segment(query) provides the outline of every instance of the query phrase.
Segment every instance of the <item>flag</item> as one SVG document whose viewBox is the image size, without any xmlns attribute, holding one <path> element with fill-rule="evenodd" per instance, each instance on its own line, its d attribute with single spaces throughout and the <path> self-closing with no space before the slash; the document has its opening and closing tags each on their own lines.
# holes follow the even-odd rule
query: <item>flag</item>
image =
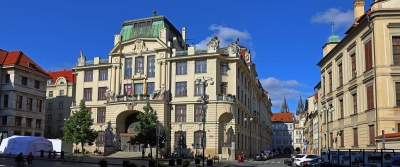
<svg viewBox="0 0 400 167">
<path fill-rule="evenodd" d="M 122 79 L 120 82 L 119 88 L 118 95 L 121 95 L 122 91 L 121 93 L 122 89 L 121 91 L 122 87 Z"/>
<path fill-rule="evenodd" d="M 147 92 L 146 88 L 147 86 L 145 82 L 143 88 L 145 89 L 143 91 L 145 95 Z"/>
</svg>

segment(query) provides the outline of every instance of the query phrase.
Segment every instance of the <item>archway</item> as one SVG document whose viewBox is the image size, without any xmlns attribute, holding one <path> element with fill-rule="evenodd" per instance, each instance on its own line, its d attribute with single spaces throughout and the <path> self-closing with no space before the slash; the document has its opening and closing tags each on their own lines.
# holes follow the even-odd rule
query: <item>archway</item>
<svg viewBox="0 0 400 167">
<path fill-rule="evenodd" d="M 292 153 L 290 148 L 286 147 L 285 149 L 284 147 L 284 153 L 287 154 L 291 154 Z"/>
<path fill-rule="evenodd" d="M 234 137 L 236 133 L 235 134 L 234 126 L 230 125 L 230 124 L 233 119 L 233 114 L 231 113 L 224 113 L 222 114 L 221 114 L 218 120 L 219 121 L 218 128 L 218 140 L 216 139 L 213 140 L 217 140 L 216 143 L 218 146 L 218 154 L 222 154 L 223 158 L 233 158 L 235 155 L 234 151 L 236 150 L 231 150 L 232 148 L 232 142 L 234 142 L 235 137 Z"/>
<path fill-rule="evenodd" d="M 294 150 L 297 151 L 299 154 L 300 152 L 302 150 L 298 147 Z"/>
<path fill-rule="evenodd" d="M 130 138 L 134 136 L 138 133 L 134 130 L 135 125 L 139 124 L 141 122 L 137 119 L 137 115 L 141 112 L 139 111 L 124 111 L 119 114 L 116 119 L 117 125 L 119 129 L 120 134 L 119 135 L 119 150 L 123 151 L 134 152 L 138 152 L 142 151 L 140 145 L 131 145 L 130 142 Z"/>
</svg>

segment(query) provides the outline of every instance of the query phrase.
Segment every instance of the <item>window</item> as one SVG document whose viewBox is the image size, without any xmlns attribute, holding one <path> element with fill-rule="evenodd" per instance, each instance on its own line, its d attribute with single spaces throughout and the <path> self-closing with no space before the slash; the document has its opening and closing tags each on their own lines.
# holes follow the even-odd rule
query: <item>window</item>
<svg viewBox="0 0 400 167">
<path fill-rule="evenodd" d="M 343 70 L 342 72 L 343 68 L 342 70 L 342 64 L 340 64 L 338 65 L 339 71 L 339 86 L 343 86 Z"/>
<path fill-rule="evenodd" d="M 176 82 L 176 96 L 187 96 L 187 82 Z"/>
<path fill-rule="evenodd" d="M 228 84 L 227 82 L 221 82 L 221 86 L 220 84 L 221 88 L 221 93 L 225 95 L 227 94 L 227 90 Z"/>
<path fill-rule="evenodd" d="M 323 82 L 322 80 L 323 85 L 322 83 L 323 87 L 323 95 L 326 95 L 326 88 L 325 90 L 326 86 L 325 88 L 326 82 L 325 81 L 325 77 L 323 75 Z"/>
<path fill-rule="evenodd" d="M 99 72 L 99 81 L 109 80 L 108 79 L 108 69 L 100 69 Z"/>
<path fill-rule="evenodd" d="M 143 94 L 143 83 L 138 83 L 134 84 L 134 90 L 135 88 L 134 92 L 135 91 L 134 93 L 138 95 Z"/>
<path fill-rule="evenodd" d="M 374 102 L 373 89 L 373 85 L 371 85 L 367 87 L 367 110 L 370 110 L 374 108 Z"/>
<path fill-rule="evenodd" d="M 63 102 L 59 102 L 59 104 L 58 108 L 61 109 L 63 108 Z"/>
<path fill-rule="evenodd" d="M 397 127 L 399 133 L 400 131 L 400 123 L 398 123 L 397 125 L 398 129 Z"/>
<path fill-rule="evenodd" d="M 49 134 L 50 132 L 51 134 L 51 126 L 48 126 L 47 130 Z"/>
<path fill-rule="evenodd" d="M 375 145 L 375 130 L 374 125 L 370 125 L 369 128 L 369 144 L 371 145 Z"/>
<path fill-rule="evenodd" d="M 106 113 L 106 108 L 104 107 L 100 107 L 102 108 L 98 108 L 97 111 L 97 123 L 105 123 Z"/>
<path fill-rule="evenodd" d="M 186 132 L 180 131 L 176 132 L 175 133 L 175 148 L 184 148 L 185 150 L 186 146 Z"/>
<path fill-rule="evenodd" d="M 196 60 L 195 63 L 195 73 L 206 73 L 207 71 L 207 60 Z"/>
<path fill-rule="evenodd" d="M 228 70 L 228 62 L 221 62 L 220 65 L 220 70 L 221 74 L 222 74 L 226 75 Z"/>
<path fill-rule="evenodd" d="M 61 130 L 62 126 L 58 126 L 57 132 L 60 133 L 62 133 L 62 128 Z"/>
<path fill-rule="evenodd" d="M 344 112 L 343 103 L 343 99 L 341 100 L 339 100 L 340 110 L 340 118 L 344 118 Z"/>
<path fill-rule="evenodd" d="M 21 126 L 22 118 L 20 117 L 15 117 L 15 126 L 19 126 L 17 127 Z"/>
<path fill-rule="evenodd" d="M 352 67 L 352 78 L 356 78 L 357 73 L 356 66 L 356 57 L 354 53 L 351 57 Z"/>
<path fill-rule="evenodd" d="M 63 120 L 63 114 L 59 114 L 58 117 L 59 115 L 58 120 Z"/>
<path fill-rule="evenodd" d="M 199 96 L 204 94 L 204 90 L 202 89 L 205 89 L 204 85 L 201 81 L 197 86 L 196 83 L 194 88 L 195 88 L 194 96 L 195 95 Z"/>
<path fill-rule="evenodd" d="M 147 83 L 146 88 L 146 93 L 149 94 L 153 93 L 155 88 L 155 83 L 153 82 L 147 82 L 146 85 Z"/>
<path fill-rule="evenodd" d="M 60 90 L 59 92 L 59 96 L 64 96 L 64 90 Z"/>
<path fill-rule="evenodd" d="M 140 73 L 144 73 L 144 69 L 143 65 L 144 61 L 143 63 L 144 60 L 143 57 L 136 57 L 135 60 L 135 73 L 142 72 Z"/>
<path fill-rule="evenodd" d="M 196 147 L 195 146 L 196 150 L 198 148 L 207 147 L 205 146 L 206 142 L 206 133 L 203 131 L 195 131 L 194 137 L 195 136 L 194 142 Z"/>
<path fill-rule="evenodd" d="M 147 77 L 155 77 L 155 56 L 148 56 L 147 59 Z"/>
<path fill-rule="evenodd" d="M 26 127 L 32 127 L 32 123 L 31 125 L 32 122 L 32 119 L 30 118 L 26 118 Z"/>
<path fill-rule="evenodd" d="M 6 74 L 5 81 L 5 83 L 10 83 L 10 74 Z"/>
<path fill-rule="evenodd" d="M 187 62 L 185 61 L 183 62 L 176 62 L 176 74 L 178 75 L 187 74 Z"/>
<path fill-rule="evenodd" d="M 91 101 L 92 99 L 92 88 L 84 88 L 84 100 L 87 101 Z"/>
<path fill-rule="evenodd" d="M 353 130 L 353 136 L 354 146 L 358 146 L 358 130 L 359 129 L 355 128 Z"/>
<path fill-rule="evenodd" d="M 8 120 L 7 116 L 2 116 L 2 125 L 7 125 L 7 118 Z"/>
<path fill-rule="evenodd" d="M 365 43 L 364 48 L 365 46 L 364 50 L 365 48 L 365 57 L 366 71 L 372 68 L 372 45 L 371 41 L 367 41 L 369 42 Z"/>
<path fill-rule="evenodd" d="M 88 82 L 93 81 L 93 70 L 85 70 L 84 73 L 84 82 Z"/>
<path fill-rule="evenodd" d="M 50 102 L 48 104 L 48 109 L 52 109 L 52 104 L 54 103 Z"/>
<path fill-rule="evenodd" d="M 357 114 L 357 94 L 353 94 L 352 96 L 353 100 L 353 108 L 354 114 Z"/>
<path fill-rule="evenodd" d="M 32 106 L 33 98 L 27 98 L 27 110 L 32 111 L 33 106 L 32 108 Z"/>
<path fill-rule="evenodd" d="M 22 76 L 21 84 L 25 86 L 27 86 L 27 79 L 28 81 L 27 77 Z"/>
<path fill-rule="evenodd" d="M 38 98 L 37 103 L 36 110 L 37 112 L 41 112 L 42 110 L 42 100 L 39 100 Z"/>
<path fill-rule="evenodd" d="M 100 131 L 98 134 L 97 141 L 96 142 L 97 146 L 104 146 L 105 139 L 105 135 L 104 131 Z"/>
<path fill-rule="evenodd" d="M 330 133 L 330 147 L 333 147 L 334 140 L 333 135 L 333 133 Z"/>
<path fill-rule="evenodd" d="M 175 108 L 175 122 L 186 122 L 186 105 L 176 105 Z"/>
<path fill-rule="evenodd" d="M 206 106 L 204 105 L 195 105 L 195 111 L 194 120 L 195 118 L 194 122 L 203 122 L 203 120 L 205 123 L 206 119 L 205 121 L 206 115 Z M 202 119 L 204 118 L 204 120 Z"/>
<path fill-rule="evenodd" d="M 47 121 L 51 122 L 52 120 L 52 114 L 48 114 L 47 117 Z"/>
<path fill-rule="evenodd" d="M 18 109 L 22 109 L 22 96 L 18 95 L 17 94 L 16 108 Z"/>
<path fill-rule="evenodd" d="M 98 90 L 98 100 L 106 100 L 106 91 L 107 87 L 99 87 Z"/>
<path fill-rule="evenodd" d="M 36 80 L 35 80 L 34 84 L 34 88 L 39 89 L 40 89 L 40 81 Z"/>
<path fill-rule="evenodd" d="M 49 97 L 53 97 L 53 91 L 49 91 Z"/>
<path fill-rule="evenodd" d="M 400 65 L 400 37 L 393 37 L 392 40 L 393 56 L 393 64 L 396 65 Z"/>
<path fill-rule="evenodd" d="M 332 72 L 329 72 L 328 76 L 329 74 L 329 92 L 332 92 Z"/>
<path fill-rule="evenodd" d="M 9 99 L 9 95 L 4 95 L 3 103 L 3 107 L 6 108 L 8 108 Z"/>
<path fill-rule="evenodd" d="M 400 106 L 400 82 L 396 82 L 395 84 L 395 88 L 396 90 L 395 89 L 396 93 L 396 106 Z"/>
<path fill-rule="evenodd" d="M 125 70 L 124 79 L 131 79 L 132 75 L 132 58 L 126 58 L 125 61 Z"/>
<path fill-rule="evenodd" d="M 340 138 L 341 142 L 340 140 L 340 146 L 343 147 L 344 147 L 344 135 L 342 130 L 340 133 Z"/>
<path fill-rule="evenodd" d="M 41 121 L 42 120 L 38 119 L 36 121 L 36 128 L 41 128 Z"/>
</svg>

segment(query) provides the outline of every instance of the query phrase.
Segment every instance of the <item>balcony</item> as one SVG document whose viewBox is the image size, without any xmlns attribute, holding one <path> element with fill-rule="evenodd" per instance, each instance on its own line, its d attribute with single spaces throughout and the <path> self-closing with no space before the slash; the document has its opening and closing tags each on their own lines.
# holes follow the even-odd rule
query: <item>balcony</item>
<svg viewBox="0 0 400 167">
<path fill-rule="evenodd" d="M 152 99 L 150 97 L 150 95 L 142 95 L 136 96 L 132 95 L 134 96 L 128 95 L 121 95 L 123 96 L 118 96 L 116 97 L 117 101 L 116 99 L 117 102 L 130 101 L 141 101 L 145 100 L 144 101 Z"/>
<path fill-rule="evenodd" d="M 226 95 L 221 94 L 217 95 L 217 100 L 220 101 L 229 101 L 236 102 L 236 100 L 235 96 L 230 95 Z"/>
</svg>

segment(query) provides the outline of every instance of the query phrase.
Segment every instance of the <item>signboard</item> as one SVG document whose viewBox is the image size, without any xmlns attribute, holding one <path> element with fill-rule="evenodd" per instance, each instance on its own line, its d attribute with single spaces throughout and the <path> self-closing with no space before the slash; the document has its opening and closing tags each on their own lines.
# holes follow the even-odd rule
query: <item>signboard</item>
<svg viewBox="0 0 400 167">
<path fill-rule="evenodd" d="M 156 136 L 158 137 L 162 137 L 163 135 L 163 125 L 160 123 L 156 123 Z"/>
</svg>

